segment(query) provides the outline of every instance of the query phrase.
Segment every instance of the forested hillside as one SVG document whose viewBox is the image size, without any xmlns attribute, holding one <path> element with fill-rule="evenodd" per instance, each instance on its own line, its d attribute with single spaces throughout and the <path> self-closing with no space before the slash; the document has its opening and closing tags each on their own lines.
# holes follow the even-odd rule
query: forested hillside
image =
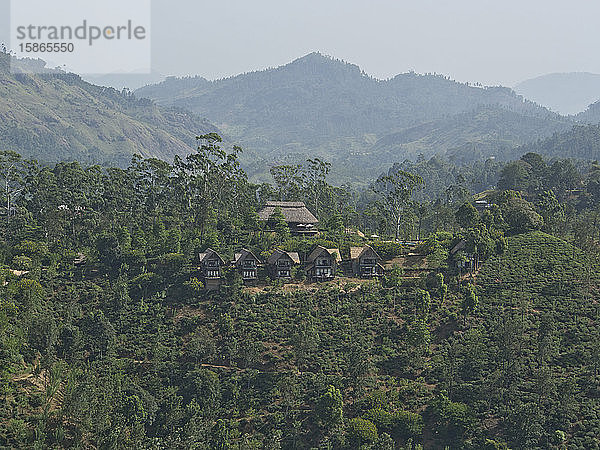
<svg viewBox="0 0 600 450">
<path fill-rule="evenodd" d="M 317 155 L 337 163 L 333 171 L 340 181 L 359 170 L 375 177 L 384 166 L 423 154 L 429 156 L 469 144 L 480 148 L 475 154 L 464 150 L 464 157 L 474 159 L 484 155 L 500 155 L 508 148 L 567 129 L 569 121 L 517 95 L 509 88 L 472 86 L 456 82 L 439 75 L 402 74 L 388 80 L 377 80 L 364 73 L 358 66 L 333 59 L 317 53 L 311 53 L 284 66 L 214 81 L 201 78 L 170 78 L 159 84 L 145 87 L 135 91 L 138 96 L 155 99 L 161 104 L 182 106 L 213 122 L 243 146 L 259 156 L 260 160 L 245 165 L 251 176 L 263 175 L 265 165 L 295 162 Z"/>
<path fill-rule="evenodd" d="M 23 73 L 12 74 L 10 70 L 10 56 L 0 51 L 0 148 L 16 150 L 26 156 L 52 162 L 76 160 L 90 164 L 101 163 L 126 166 L 134 153 L 171 160 L 175 155 L 184 156 L 194 149 L 193 135 L 216 131 L 214 126 L 190 113 L 176 108 L 159 107 L 146 99 L 137 99 L 130 93 L 93 85 L 83 81 L 78 75 L 53 71 L 39 75 Z M 27 72 L 27 64 L 44 64 L 40 61 L 13 61 L 14 65 Z"/>
<path fill-rule="evenodd" d="M 598 326 L 600 166 L 576 167 L 570 160 L 548 161 L 531 152 L 512 162 L 460 167 L 436 158 L 393 167 L 363 191 L 328 184 L 329 163 L 314 158 L 298 166 L 273 166 L 271 184 L 251 184 L 239 163 L 240 148 L 225 148 L 216 134 L 200 136 L 198 151 L 170 162 L 136 156 L 127 168 L 83 166 L 76 162 L 43 166 L 9 152 L 1 153 L 0 282 L 0 445 L 9 448 L 192 448 L 220 449 L 277 448 L 396 449 L 587 449 L 600 447 L 600 354 Z M 317 245 L 338 251 L 342 262 L 352 257 L 352 248 L 369 244 L 381 260 L 382 276 L 360 279 L 341 269 L 331 280 L 319 283 L 307 277 L 306 257 Z M 301 255 L 288 280 L 273 279 L 261 264 L 257 281 L 247 284 L 231 261 L 241 248 L 250 249 L 264 264 L 277 248 Z M 303 202 L 320 220 L 316 237 L 293 235 L 280 210 L 262 222 L 256 212 L 269 200 Z M 223 268 L 220 290 L 208 290 L 208 277 L 201 269 L 200 255 L 210 248 L 222 256 Z M 495 188 L 482 193 L 473 180 L 482 173 Z M 435 187 L 427 196 L 428 183 Z"/>
<path fill-rule="evenodd" d="M 592 124 L 600 124 L 600 102 L 596 102 L 590 105 L 589 105 L 587 109 L 576 116 L 576 119 L 581 122 Z"/>
<path fill-rule="evenodd" d="M 384 136 L 378 140 L 372 148 L 371 153 L 393 161 L 399 155 L 404 155 L 408 158 L 414 158 L 420 154 L 430 155 L 433 148 L 436 153 L 467 162 L 476 161 L 483 161 L 490 157 L 506 158 L 508 153 L 520 143 L 544 138 L 558 131 L 567 131 L 572 125 L 560 117 L 550 118 L 517 113 L 495 106 L 484 106 L 468 112 L 426 123 Z"/>
<path fill-rule="evenodd" d="M 508 152 L 513 158 L 528 152 L 532 152 L 542 154 L 551 158 L 570 158 L 580 160 L 600 160 L 600 124 L 593 125 L 577 125 L 568 131 L 561 133 L 557 133 L 548 138 L 520 146 Z"/>
</svg>

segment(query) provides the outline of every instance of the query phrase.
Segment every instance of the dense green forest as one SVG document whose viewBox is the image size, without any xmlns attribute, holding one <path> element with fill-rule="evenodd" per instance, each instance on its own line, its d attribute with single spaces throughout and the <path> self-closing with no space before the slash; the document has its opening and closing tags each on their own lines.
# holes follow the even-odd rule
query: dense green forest
<svg viewBox="0 0 600 450">
<path fill-rule="evenodd" d="M 567 160 L 548 161 L 530 152 L 514 162 L 461 166 L 436 158 L 394 166 L 364 190 L 329 185 L 330 164 L 319 159 L 271 168 L 272 183 L 252 184 L 239 164 L 241 149 L 225 147 L 217 134 L 198 137 L 198 150 L 172 162 L 135 156 L 127 168 L 88 166 L 69 161 L 47 166 L 6 151 L 1 154 L 0 330 L 0 446 L 10 448 L 206 448 L 215 449 L 340 448 L 385 449 L 460 448 L 469 449 L 600 448 L 600 397 L 598 316 L 600 165 L 579 165 Z M 366 280 L 339 276 L 329 283 L 309 283 L 300 267 L 287 285 L 262 275 L 259 284 L 246 287 L 235 270 L 227 270 L 221 290 L 207 292 L 197 270 L 199 253 L 210 247 L 229 259 L 243 246 L 265 259 L 276 247 L 305 254 L 317 244 L 339 249 L 346 258 L 350 247 L 370 243 L 386 263 L 383 278 Z M 259 221 L 256 211 L 268 200 L 303 201 L 320 221 L 320 235 L 310 238 L 294 237 L 279 216 L 271 225 Z"/>
</svg>

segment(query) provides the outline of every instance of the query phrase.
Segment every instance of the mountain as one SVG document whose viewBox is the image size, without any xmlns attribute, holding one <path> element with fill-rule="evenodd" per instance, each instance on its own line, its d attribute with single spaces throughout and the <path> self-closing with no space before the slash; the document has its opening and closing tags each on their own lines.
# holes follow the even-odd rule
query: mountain
<svg viewBox="0 0 600 450">
<path fill-rule="evenodd" d="M 159 83 L 165 79 L 165 77 L 159 73 L 154 71 L 148 74 L 132 72 L 128 73 L 120 73 L 101 75 L 90 75 L 82 76 L 83 79 L 88 82 L 96 85 L 112 87 L 119 90 L 126 89 L 134 90 L 149 84 Z"/>
<path fill-rule="evenodd" d="M 160 104 L 186 108 L 215 123 L 244 147 L 255 151 L 263 157 L 257 164 L 255 176 L 269 164 L 291 161 L 317 155 L 332 161 L 364 161 L 371 166 L 380 167 L 419 153 L 431 155 L 450 145 L 462 145 L 469 142 L 515 146 L 562 129 L 568 121 L 538 105 L 525 100 L 510 89 L 501 87 L 479 87 L 458 83 L 442 76 L 406 73 L 387 80 L 380 80 L 370 77 L 357 66 L 316 53 L 311 53 L 284 66 L 213 81 L 200 77 L 170 78 L 161 83 L 139 89 L 137 95 L 154 99 Z M 494 112 L 487 120 L 472 119 L 468 125 L 460 124 L 464 114 L 476 114 L 483 106 Z M 499 131 L 491 129 L 494 114 L 507 123 L 497 126 L 506 130 L 505 136 Z M 412 139 L 413 145 L 407 145 L 407 139 Z M 458 125 L 459 131 L 450 130 Z"/>
<path fill-rule="evenodd" d="M 32 66 L 43 67 L 44 63 L 38 60 L 12 60 L 13 70 L 23 73 L 10 73 L 11 56 L 0 52 L 0 149 L 14 150 L 28 157 L 32 157 L 48 162 L 62 160 L 78 160 L 85 163 L 127 164 L 135 152 L 147 157 L 157 157 L 169 160 L 177 154 L 183 155 L 195 149 L 195 135 L 218 131 L 215 126 L 189 112 L 173 107 L 160 107 L 148 99 L 139 99 L 132 95 L 108 88 L 93 85 L 82 80 L 78 75 L 49 70 L 42 74 L 32 74 Z"/>
<path fill-rule="evenodd" d="M 588 106 L 589 107 L 585 111 L 581 112 L 575 116 L 576 120 L 583 123 L 596 124 L 600 123 L 600 100 Z"/>
<path fill-rule="evenodd" d="M 523 145 L 512 150 L 508 155 L 511 158 L 517 158 L 529 152 L 538 153 L 550 158 L 569 158 L 581 160 L 600 160 L 600 124 L 579 124 L 565 132 L 561 133 L 556 133 L 550 137 Z"/>
<path fill-rule="evenodd" d="M 546 137 L 557 131 L 565 131 L 571 128 L 572 124 L 560 117 L 544 116 L 530 116 L 495 106 L 482 106 L 474 110 L 426 123 L 384 136 L 375 143 L 372 151 L 388 152 L 390 156 L 401 153 L 412 155 L 426 153 L 429 148 L 436 148 L 439 154 L 444 154 L 454 160 L 469 160 L 496 157 L 504 158 L 505 153 L 521 143 Z"/>
<path fill-rule="evenodd" d="M 517 93 L 528 99 L 545 106 L 552 110 L 565 115 L 573 115 L 584 111 L 588 105 L 600 99 L 600 74 L 586 73 L 554 73 L 527 80 L 513 87 Z"/>
</svg>

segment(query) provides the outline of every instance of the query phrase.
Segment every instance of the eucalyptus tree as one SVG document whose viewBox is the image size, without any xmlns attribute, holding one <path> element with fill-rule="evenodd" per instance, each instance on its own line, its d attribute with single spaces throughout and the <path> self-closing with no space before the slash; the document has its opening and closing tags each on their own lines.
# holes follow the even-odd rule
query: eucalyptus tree
<svg viewBox="0 0 600 450">
<path fill-rule="evenodd" d="M 270 170 L 271 175 L 275 183 L 275 192 L 278 200 L 285 201 L 299 200 L 302 196 L 303 187 L 302 170 L 302 164 L 290 165 L 281 165 L 273 166 Z"/>
<path fill-rule="evenodd" d="M 237 209 L 240 198 L 244 196 L 247 180 L 247 176 L 241 168 L 238 156 L 242 152 L 241 148 L 236 146 L 229 152 L 221 148 L 222 139 L 216 132 L 196 137 L 200 145 L 197 152 L 189 154 L 184 160 L 179 157 L 175 158 L 174 165 L 176 196 L 182 200 L 183 209 L 182 213 L 192 225 L 200 229 L 200 238 L 202 242 L 208 220 L 217 212 L 222 215 L 233 209 Z"/>
<path fill-rule="evenodd" d="M 332 199 L 333 189 L 327 182 L 327 176 L 331 168 L 331 164 L 318 158 L 307 159 L 307 165 L 303 167 L 303 171 L 302 175 L 303 181 L 304 195 L 310 208 L 311 206 L 318 218 L 323 209 L 327 201 Z"/>
<path fill-rule="evenodd" d="M 424 181 L 421 176 L 400 170 L 387 175 L 380 176 L 373 185 L 373 189 L 379 196 L 379 204 L 393 220 L 394 226 L 394 230 L 396 241 L 399 237 L 404 216 L 412 213 L 412 207 L 414 203 L 412 197 L 415 191 L 424 185 Z"/>
<path fill-rule="evenodd" d="M 3 202 L 6 215 L 6 223 L 10 222 L 10 218 L 14 208 L 15 200 L 23 190 L 23 186 L 26 163 L 18 153 L 11 151 L 0 151 L 0 175 L 2 183 L 2 190 Z"/>
</svg>

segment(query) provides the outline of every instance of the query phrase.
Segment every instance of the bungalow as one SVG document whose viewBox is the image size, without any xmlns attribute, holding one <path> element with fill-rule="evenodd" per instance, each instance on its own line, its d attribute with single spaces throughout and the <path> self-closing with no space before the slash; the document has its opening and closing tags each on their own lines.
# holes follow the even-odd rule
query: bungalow
<svg viewBox="0 0 600 450">
<path fill-rule="evenodd" d="M 353 275 L 357 277 L 368 278 L 382 276 L 384 272 L 384 268 L 381 262 L 381 258 L 373 248 L 367 245 L 360 247 L 350 247 L 350 261 Z"/>
<path fill-rule="evenodd" d="M 267 268 L 271 277 L 275 279 L 290 279 L 292 275 L 292 267 L 301 263 L 297 252 L 287 252 L 277 248 L 267 260 Z"/>
<path fill-rule="evenodd" d="M 221 268 L 225 266 L 225 262 L 221 256 L 215 251 L 209 248 L 204 252 L 199 254 L 200 271 L 204 280 L 205 288 L 208 290 L 218 290 L 221 285 Z"/>
<path fill-rule="evenodd" d="M 309 278 L 316 280 L 325 280 L 333 278 L 336 273 L 337 265 L 341 262 L 341 258 L 339 249 L 327 249 L 321 246 L 316 246 L 307 259 L 306 273 Z"/>
<path fill-rule="evenodd" d="M 457 268 L 463 270 L 475 271 L 479 269 L 480 262 L 479 261 L 479 256 L 475 253 L 466 252 L 467 243 L 465 240 L 461 240 L 450 250 L 450 254 L 454 260 Z"/>
<path fill-rule="evenodd" d="M 251 251 L 243 248 L 240 252 L 234 255 L 234 259 L 232 263 L 241 275 L 244 282 L 250 282 L 258 280 L 258 266 L 260 263 L 260 261 Z"/>
<path fill-rule="evenodd" d="M 318 234 L 318 220 L 308 209 L 303 202 L 288 202 L 268 201 L 263 209 L 258 212 L 259 219 L 264 222 L 268 222 L 276 210 L 280 210 L 290 230 L 293 235 L 300 235 L 313 236 Z"/>
</svg>

